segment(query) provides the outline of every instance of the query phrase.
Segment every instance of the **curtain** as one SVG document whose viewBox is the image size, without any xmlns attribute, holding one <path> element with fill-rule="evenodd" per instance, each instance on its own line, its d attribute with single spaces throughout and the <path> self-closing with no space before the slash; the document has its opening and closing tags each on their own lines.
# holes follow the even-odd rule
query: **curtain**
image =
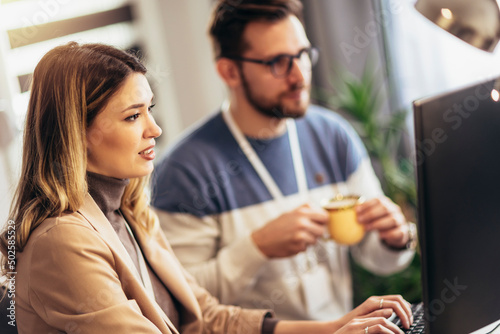
<svg viewBox="0 0 500 334">
<path fill-rule="evenodd" d="M 376 70 L 385 73 L 384 51 L 382 41 L 382 19 L 377 13 L 376 6 L 372 1 L 360 0 L 316 0 L 314 1 L 303 1 L 306 30 L 313 45 L 320 48 L 320 60 L 315 69 L 313 80 L 315 85 L 326 88 L 330 86 L 332 81 L 339 80 L 335 76 L 338 71 L 344 70 L 356 76 L 361 75 L 367 61 L 373 64 Z"/>
<path fill-rule="evenodd" d="M 381 13 L 379 1 L 353 0 L 316 0 L 314 1 L 303 1 L 305 26 L 311 43 L 320 49 L 320 60 L 313 73 L 313 96 L 320 96 L 319 103 L 325 105 L 325 95 L 329 98 L 337 96 L 340 88 L 346 80 L 345 73 L 360 78 L 366 70 L 376 79 L 375 88 L 378 92 L 381 104 L 378 109 L 374 108 L 371 112 L 376 113 L 377 119 L 387 118 L 395 109 L 390 88 L 384 40 L 384 26 L 388 24 L 389 17 Z M 376 173 L 380 177 L 383 172 L 376 159 L 372 159 Z M 341 110 L 336 110 L 351 122 L 356 125 L 355 118 Z M 363 137 L 362 125 L 356 128 Z M 315 90 L 323 93 L 314 95 Z M 400 152 L 394 152 L 395 158 Z"/>
</svg>

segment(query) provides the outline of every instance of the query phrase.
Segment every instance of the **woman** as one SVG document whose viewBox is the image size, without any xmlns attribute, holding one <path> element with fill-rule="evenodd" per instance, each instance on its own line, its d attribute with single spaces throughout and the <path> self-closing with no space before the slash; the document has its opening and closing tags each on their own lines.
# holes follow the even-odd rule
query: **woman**
<svg viewBox="0 0 500 334">
<path fill-rule="evenodd" d="M 398 296 L 373 297 L 340 320 L 328 322 L 309 322 L 275 321 L 267 310 L 245 310 L 237 307 L 221 305 L 194 281 L 180 266 L 158 226 L 156 217 L 149 208 L 145 187 L 153 167 L 155 139 L 162 133 L 151 115 L 153 95 L 145 76 L 146 70 L 136 57 L 109 46 L 98 44 L 79 45 L 74 42 L 54 48 L 44 56 L 34 71 L 25 131 L 22 172 L 11 214 L 14 228 L 5 228 L 1 241 L 3 273 L 14 270 L 7 268 L 9 243 L 14 241 L 17 254 L 15 295 L 18 333 L 50 333 L 58 331 L 73 333 L 332 333 L 398 333 L 399 329 L 385 319 L 394 311 L 405 321 L 410 322 L 411 313 L 406 302 Z"/>
</svg>

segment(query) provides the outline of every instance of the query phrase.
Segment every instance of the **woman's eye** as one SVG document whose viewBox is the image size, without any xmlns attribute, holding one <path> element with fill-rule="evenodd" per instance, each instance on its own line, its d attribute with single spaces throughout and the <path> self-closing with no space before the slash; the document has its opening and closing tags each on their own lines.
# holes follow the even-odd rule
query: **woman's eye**
<svg viewBox="0 0 500 334">
<path fill-rule="evenodd" d="M 149 112 L 152 112 L 152 110 L 155 106 L 157 104 L 153 104 L 149 106 L 148 109 Z"/>
<path fill-rule="evenodd" d="M 126 118 L 127 121 L 133 121 L 137 119 L 139 117 L 139 113 L 137 113 L 133 115 Z"/>
</svg>

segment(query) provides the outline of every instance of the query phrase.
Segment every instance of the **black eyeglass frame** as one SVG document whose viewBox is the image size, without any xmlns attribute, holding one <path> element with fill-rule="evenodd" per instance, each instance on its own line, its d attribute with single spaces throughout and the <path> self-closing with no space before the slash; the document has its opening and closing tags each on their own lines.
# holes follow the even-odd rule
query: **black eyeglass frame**
<svg viewBox="0 0 500 334">
<path fill-rule="evenodd" d="M 309 54 L 309 58 L 311 62 L 311 68 L 316 64 L 319 57 L 319 52 L 318 48 L 312 46 L 303 49 L 299 51 L 296 55 L 285 54 L 281 54 L 276 56 L 269 60 L 256 59 L 236 56 L 222 56 L 219 58 L 227 58 L 232 60 L 249 62 L 264 65 L 269 66 L 272 74 L 277 78 L 281 78 L 286 77 L 290 74 L 293 64 L 294 59 L 300 59 L 305 51 Z M 280 61 L 284 57 L 288 58 L 289 62 L 286 71 L 282 74 L 277 74 L 274 69 L 274 65 Z"/>
</svg>

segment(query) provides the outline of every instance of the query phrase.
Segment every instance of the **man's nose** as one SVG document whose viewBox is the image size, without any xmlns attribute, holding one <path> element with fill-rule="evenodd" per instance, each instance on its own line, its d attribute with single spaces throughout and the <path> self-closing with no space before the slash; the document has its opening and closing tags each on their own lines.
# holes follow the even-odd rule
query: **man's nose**
<svg viewBox="0 0 500 334">
<path fill-rule="evenodd" d="M 295 59 L 297 58 L 293 59 L 292 66 L 289 74 L 287 78 L 289 81 L 294 83 L 299 82 L 303 82 L 309 75 L 310 77 L 310 65 L 309 68 L 306 64 L 305 65 L 301 59 Z"/>
</svg>

